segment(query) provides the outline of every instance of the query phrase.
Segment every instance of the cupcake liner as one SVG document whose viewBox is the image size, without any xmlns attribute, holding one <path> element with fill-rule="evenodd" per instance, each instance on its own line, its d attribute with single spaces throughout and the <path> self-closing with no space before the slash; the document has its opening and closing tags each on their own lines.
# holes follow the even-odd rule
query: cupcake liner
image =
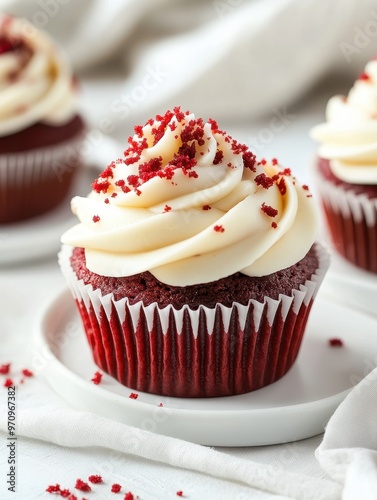
<svg viewBox="0 0 377 500">
<path fill-rule="evenodd" d="M 13 222 L 41 214 L 56 206 L 65 198 L 71 185 L 76 172 L 81 163 L 80 149 L 84 139 L 80 135 L 80 139 L 67 141 L 59 145 L 21 152 L 0 154 L 0 223 Z"/>
<path fill-rule="evenodd" d="M 156 302 L 145 307 L 141 302 L 131 305 L 127 298 L 116 301 L 113 294 L 102 295 L 101 291 L 78 280 L 70 265 L 71 247 L 63 246 L 59 256 L 59 262 L 77 304 L 94 360 L 100 368 L 131 389 L 163 395 L 182 397 L 216 397 L 245 393 L 267 385 L 282 377 L 292 365 L 297 356 L 312 303 L 329 264 L 329 254 L 317 243 L 316 250 L 319 260 L 319 267 L 309 280 L 297 290 L 292 290 L 292 296 L 280 295 L 278 301 L 267 297 L 263 303 L 251 299 L 247 305 L 235 303 L 230 308 L 218 303 L 215 308 L 201 306 L 197 309 L 184 306 L 179 310 L 170 305 L 160 310 Z"/>
<path fill-rule="evenodd" d="M 361 268 L 371 272 L 377 273 L 377 198 L 370 198 L 365 194 L 357 194 L 351 190 L 336 185 L 326 179 L 317 172 L 316 179 L 318 192 L 321 196 L 329 231 L 331 238 L 336 249 L 342 256 L 355 265 Z"/>
</svg>

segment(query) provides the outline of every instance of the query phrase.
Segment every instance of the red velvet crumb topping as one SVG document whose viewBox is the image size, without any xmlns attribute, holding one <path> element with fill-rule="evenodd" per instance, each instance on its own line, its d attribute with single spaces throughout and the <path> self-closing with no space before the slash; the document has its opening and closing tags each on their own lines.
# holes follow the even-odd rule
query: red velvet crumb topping
<svg viewBox="0 0 377 500">
<path fill-rule="evenodd" d="M 209 205 L 205 205 L 201 208 L 205 211 L 207 211 L 212 209 L 213 208 Z"/>
<path fill-rule="evenodd" d="M 222 233 L 225 231 L 224 227 L 221 225 L 215 225 L 213 229 L 214 229 L 214 231 Z"/>
<path fill-rule="evenodd" d="M 275 229 L 278 227 L 277 223 L 273 221 L 271 224 L 271 227 Z"/>
<path fill-rule="evenodd" d="M 100 217 L 98 215 L 94 215 L 92 219 L 94 223 L 96 223 L 100 221 Z"/>
<path fill-rule="evenodd" d="M 260 173 L 262 174 L 257 175 L 254 180 L 255 180 L 256 184 L 264 188 L 265 189 L 269 189 L 274 183 L 274 179 L 266 175 L 265 173 Z"/>
<path fill-rule="evenodd" d="M 139 395 L 136 393 L 131 392 L 129 396 L 130 399 L 137 399 Z"/>
<path fill-rule="evenodd" d="M 184 491 L 180 490 L 176 492 L 176 495 L 180 497 L 183 497 L 183 492 Z"/>
<path fill-rule="evenodd" d="M 263 202 L 261 206 L 261 210 L 267 215 L 270 217 L 274 217 L 278 214 L 278 210 L 268 205 L 267 205 Z"/>
<path fill-rule="evenodd" d="M 127 492 L 124 497 L 124 500 L 134 500 L 134 494 L 133 496 L 132 492 Z"/>
<path fill-rule="evenodd" d="M 367 73 L 363 72 L 359 75 L 358 80 L 367 81 L 369 81 L 371 79 L 369 75 Z"/>
<path fill-rule="evenodd" d="M 22 372 L 22 374 L 26 377 L 32 377 L 34 375 L 33 372 L 27 369 L 23 369 Z"/>
<path fill-rule="evenodd" d="M 7 378 L 4 382 L 4 387 L 10 387 L 14 385 L 13 380 L 9 378 Z"/>
</svg>

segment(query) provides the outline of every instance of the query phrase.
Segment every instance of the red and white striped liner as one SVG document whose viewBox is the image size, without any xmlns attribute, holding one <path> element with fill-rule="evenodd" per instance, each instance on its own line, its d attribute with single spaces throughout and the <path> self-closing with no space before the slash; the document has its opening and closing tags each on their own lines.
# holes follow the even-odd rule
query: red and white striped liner
<svg viewBox="0 0 377 500">
<path fill-rule="evenodd" d="M 316 243 L 319 267 L 310 279 L 290 296 L 280 295 L 278 301 L 267 297 L 263 303 L 251 299 L 248 305 L 234 303 L 231 308 L 218 304 L 214 309 L 202 306 L 195 310 L 185 305 L 179 311 L 170 305 L 160 310 L 156 302 L 146 307 L 140 302 L 130 306 L 127 298 L 116 301 L 112 294 L 102 295 L 101 291 L 78 280 L 70 265 L 71 247 L 63 246 L 59 256 L 59 263 L 74 296 L 96 364 L 103 370 L 128 387 L 140 391 L 178 397 L 216 397 L 245 393 L 265 386 L 282 377 L 292 365 L 297 356 L 311 307 L 316 294 L 329 265 L 329 253 Z"/>
</svg>

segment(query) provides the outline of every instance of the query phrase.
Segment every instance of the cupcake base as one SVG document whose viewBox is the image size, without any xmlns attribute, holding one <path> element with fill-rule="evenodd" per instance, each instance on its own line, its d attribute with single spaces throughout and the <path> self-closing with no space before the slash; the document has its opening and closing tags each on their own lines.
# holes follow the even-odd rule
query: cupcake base
<svg viewBox="0 0 377 500">
<path fill-rule="evenodd" d="M 337 252 L 354 265 L 370 272 L 377 273 L 377 194 L 375 186 L 364 186 L 348 184 L 337 180 L 331 173 L 328 160 L 319 159 L 316 174 L 316 181 L 323 205 L 325 217 L 332 242 Z"/>
<path fill-rule="evenodd" d="M 84 138 L 84 124 L 80 117 L 76 116 L 68 125 L 58 127 L 35 125 L 26 130 L 10 136 L 0 138 L 0 224 L 11 223 L 31 218 L 52 210 L 62 202 L 67 195 L 73 181 L 82 162 L 80 149 Z"/>
<path fill-rule="evenodd" d="M 156 303 L 144 305 L 141 301 L 131 305 L 127 299 L 115 300 L 113 294 L 102 295 L 101 291 L 77 279 L 70 265 L 71 248 L 64 247 L 59 259 L 62 269 L 70 285 L 80 313 L 95 362 L 103 370 L 128 387 L 139 391 L 177 397 L 218 397 L 245 393 L 261 388 L 279 379 L 289 370 L 297 356 L 313 301 L 328 264 L 328 255 L 316 244 L 319 268 L 299 289 L 292 290 L 291 296 L 281 294 L 277 300 L 266 298 L 263 303 L 251 299 L 246 306 L 235 302 L 230 308 L 219 303 L 213 308 L 202 306 L 195 309 L 185 306 L 180 309 L 169 306 L 160 309 Z"/>
</svg>

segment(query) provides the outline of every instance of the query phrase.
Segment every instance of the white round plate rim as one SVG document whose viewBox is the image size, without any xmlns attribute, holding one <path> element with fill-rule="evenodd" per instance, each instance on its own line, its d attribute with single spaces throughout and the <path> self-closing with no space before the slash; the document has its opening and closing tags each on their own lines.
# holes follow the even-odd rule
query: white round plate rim
<svg viewBox="0 0 377 500">
<path fill-rule="evenodd" d="M 265 424 L 265 417 L 274 418 L 279 415 L 281 422 L 283 417 L 295 418 L 295 414 L 304 413 L 304 418 L 311 413 L 319 413 L 321 420 L 318 425 L 309 424 L 312 430 L 306 429 L 289 432 L 285 428 L 285 435 L 280 435 L 278 431 L 271 438 L 258 436 L 241 441 L 239 436 L 217 437 L 213 435 L 205 436 L 197 430 L 187 439 L 187 429 L 183 432 L 161 428 L 157 432 L 203 444 L 217 446 L 248 446 L 274 444 L 306 438 L 323 432 L 325 423 L 334 411 L 351 390 L 352 386 L 344 390 L 332 395 L 309 402 L 266 408 L 210 410 L 211 409 L 169 408 L 175 419 L 187 425 L 192 422 L 193 426 L 198 419 L 205 421 L 214 418 L 219 419 L 217 424 L 233 422 L 238 419 L 241 427 L 245 425 Z M 167 411 L 165 407 L 159 408 L 151 403 L 128 398 L 129 396 L 116 394 L 99 385 L 95 385 L 74 372 L 54 355 L 44 330 L 44 323 L 56 308 L 66 305 L 68 311 L 76 312 L 76 307 L 69 290 L 65 288 L 57 293 L 42 310 L 36 324 L 34 334 L 37 349 L 47 350 L 51 359 L 48 370 L 42 372 L 47 382 L 55 391 L 66 399 L 60 385 L 69 382 L 73 384 L 71 404 L 87 411 L 87 406 L 79 400 L 83 393 L 94 396 L 96 400 L 94 413 L 102 413 L 98 409 L 98 401 L 105 401 L 123 409 L 131 410 L 141 418 L 150 416 L 152 412 Z M 124 417 L 113 418 L 127 424 L 131 416 L 127 413 Z M 235 397 L 231 396 L 226 398 L 214 398 L 218 400 L 226 399 L 229 401 Z M 191 399 L 186 398 L 186 405 L 190 406 Z M 75 388 L 79 391 L 85 391 L 74 395 Z M 362 315 L 359 311 L 352 311 L 353 314 Z M 126 388 L 129 394 L 132 389 Z M 326 421 L 322 419 L 326 414 Z M 134 391 L 141 395 L 140 391 Z M 179 398 L 168 398 L 174 400 Z M 92 407 L 88 408 L 93 411 Z"/>
</svg>

